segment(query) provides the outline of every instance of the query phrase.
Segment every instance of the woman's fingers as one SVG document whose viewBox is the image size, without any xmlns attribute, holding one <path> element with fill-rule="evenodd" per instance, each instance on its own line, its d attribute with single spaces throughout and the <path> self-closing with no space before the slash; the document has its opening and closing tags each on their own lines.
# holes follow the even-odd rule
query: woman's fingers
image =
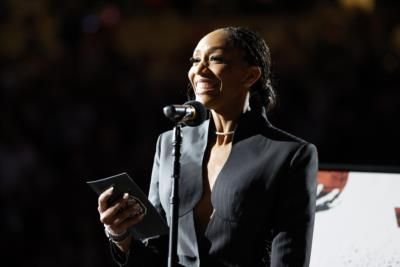
<svg viewBox="0 0 400 267">
<path fill-rule="evenodd" d="M 110 188 L 106 190 L 102 193 L 100 195 L 98 199 L 98 210 L 100 213 L 104 211 L 108 208 L 107 200 L 108 202 L 108 200 L 111 196 L 113 192 L 114 187 L 110 187 Z"/>
<path fill-rule="evenodd" d="M 126 220 L 129 219 L 136 217 L 144 213 L 143 209 L 138 203 L 134 203 L 133 205 L 128 206 L 128 208 L 119 214 L 113 222 L 112 224 L 117 226 Z"/>
<path fill-rule="evenodd" d="M 118 213 L 120 213 L 124 210 L 126 209 L 129 196 L 127 193 L 125 193 L 120 201 L 118 201 L 112 206 L 106 209 L 107 210 L 100 211 L 100 221 L 105 224 L 110 224 L 115 220 L 115 216 L 118 216 Z"/>
<path fill-rule="evenodd" d="M 136 215 L 132 217 L 129 217 L 118 225 L 116 230 L 122 230 L 127 229 L 134 225 L 138 223 L 144 218 L 145 214 L 139 214 L 141 215 Z"/>
<path fill-rule="evenodd" d="M 109 229 L 116 233 L 125 232 L 129 228 L 134 225 L 140 222 L 143 218 L 145 214 L 144 210 L 138 202 L 132 201 L 132 197 L 128 199 L 131 201 L 127 201 L 124 209 L 116 214 L 116 215 L 112 217 L 108 217 L 105 223 Z"/>
</svg>

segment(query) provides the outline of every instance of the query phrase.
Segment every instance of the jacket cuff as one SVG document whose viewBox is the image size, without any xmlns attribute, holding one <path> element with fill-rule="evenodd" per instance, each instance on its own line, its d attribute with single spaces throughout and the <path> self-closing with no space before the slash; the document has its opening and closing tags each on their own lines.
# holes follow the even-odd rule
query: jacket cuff
<svg viewBox="0 0 400 267">
<path fill-rule="evenodd" d="M 116 245 L 114 242 L 110 241 L 110 248 L 112 259 L 117 263 L 119 267 L 122 267 L 127 266 L 130 254 L 130 250 L 129 249 L 127 253 L 122 252 Z"/>
</svg>

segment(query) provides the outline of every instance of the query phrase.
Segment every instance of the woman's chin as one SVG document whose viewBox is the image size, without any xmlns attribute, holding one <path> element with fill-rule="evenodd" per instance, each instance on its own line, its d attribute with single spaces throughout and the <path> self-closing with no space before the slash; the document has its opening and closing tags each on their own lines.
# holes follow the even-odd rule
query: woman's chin
<svg viewBox="0 0 400 267">
<path fill-rule="evenodd" d="M 215 97 L 211 97 L 208 95 L 196 95 L 196 101 L 197 101 L 203 104 L 206 108 L 211 109 L 212 109 L 213 103 L 215 103 Z"/>
</svg>

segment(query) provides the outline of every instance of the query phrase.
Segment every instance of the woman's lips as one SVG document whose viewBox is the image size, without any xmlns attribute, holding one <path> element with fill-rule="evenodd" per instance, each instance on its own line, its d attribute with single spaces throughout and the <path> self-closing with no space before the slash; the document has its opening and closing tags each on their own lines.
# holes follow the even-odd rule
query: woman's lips
<svg viewBox="0 0 400 267">
<path fill-rule="evenodd" d="M 219 83 L 212 81 L 208 81 L 202 80 L 197 82 L 196 83 L 196 93 L 206 93 L 218 90 L 217 85 Z"/>
</svg>

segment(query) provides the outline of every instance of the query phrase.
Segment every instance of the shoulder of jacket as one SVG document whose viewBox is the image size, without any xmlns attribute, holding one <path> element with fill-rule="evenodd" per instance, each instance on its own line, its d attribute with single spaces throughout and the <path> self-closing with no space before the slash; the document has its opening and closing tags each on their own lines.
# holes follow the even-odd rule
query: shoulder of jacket
<svg viewBox="0 0 400 267">
<path fill-rule="evenodd" d="M 270 124 L 268 127 L 271 138 L 275 139 L 278 141 L 283 141 L 294 142 L 302 144 L 308 143 L 307 141 L 295 135 L 276 127 Z"/>
</svg>

